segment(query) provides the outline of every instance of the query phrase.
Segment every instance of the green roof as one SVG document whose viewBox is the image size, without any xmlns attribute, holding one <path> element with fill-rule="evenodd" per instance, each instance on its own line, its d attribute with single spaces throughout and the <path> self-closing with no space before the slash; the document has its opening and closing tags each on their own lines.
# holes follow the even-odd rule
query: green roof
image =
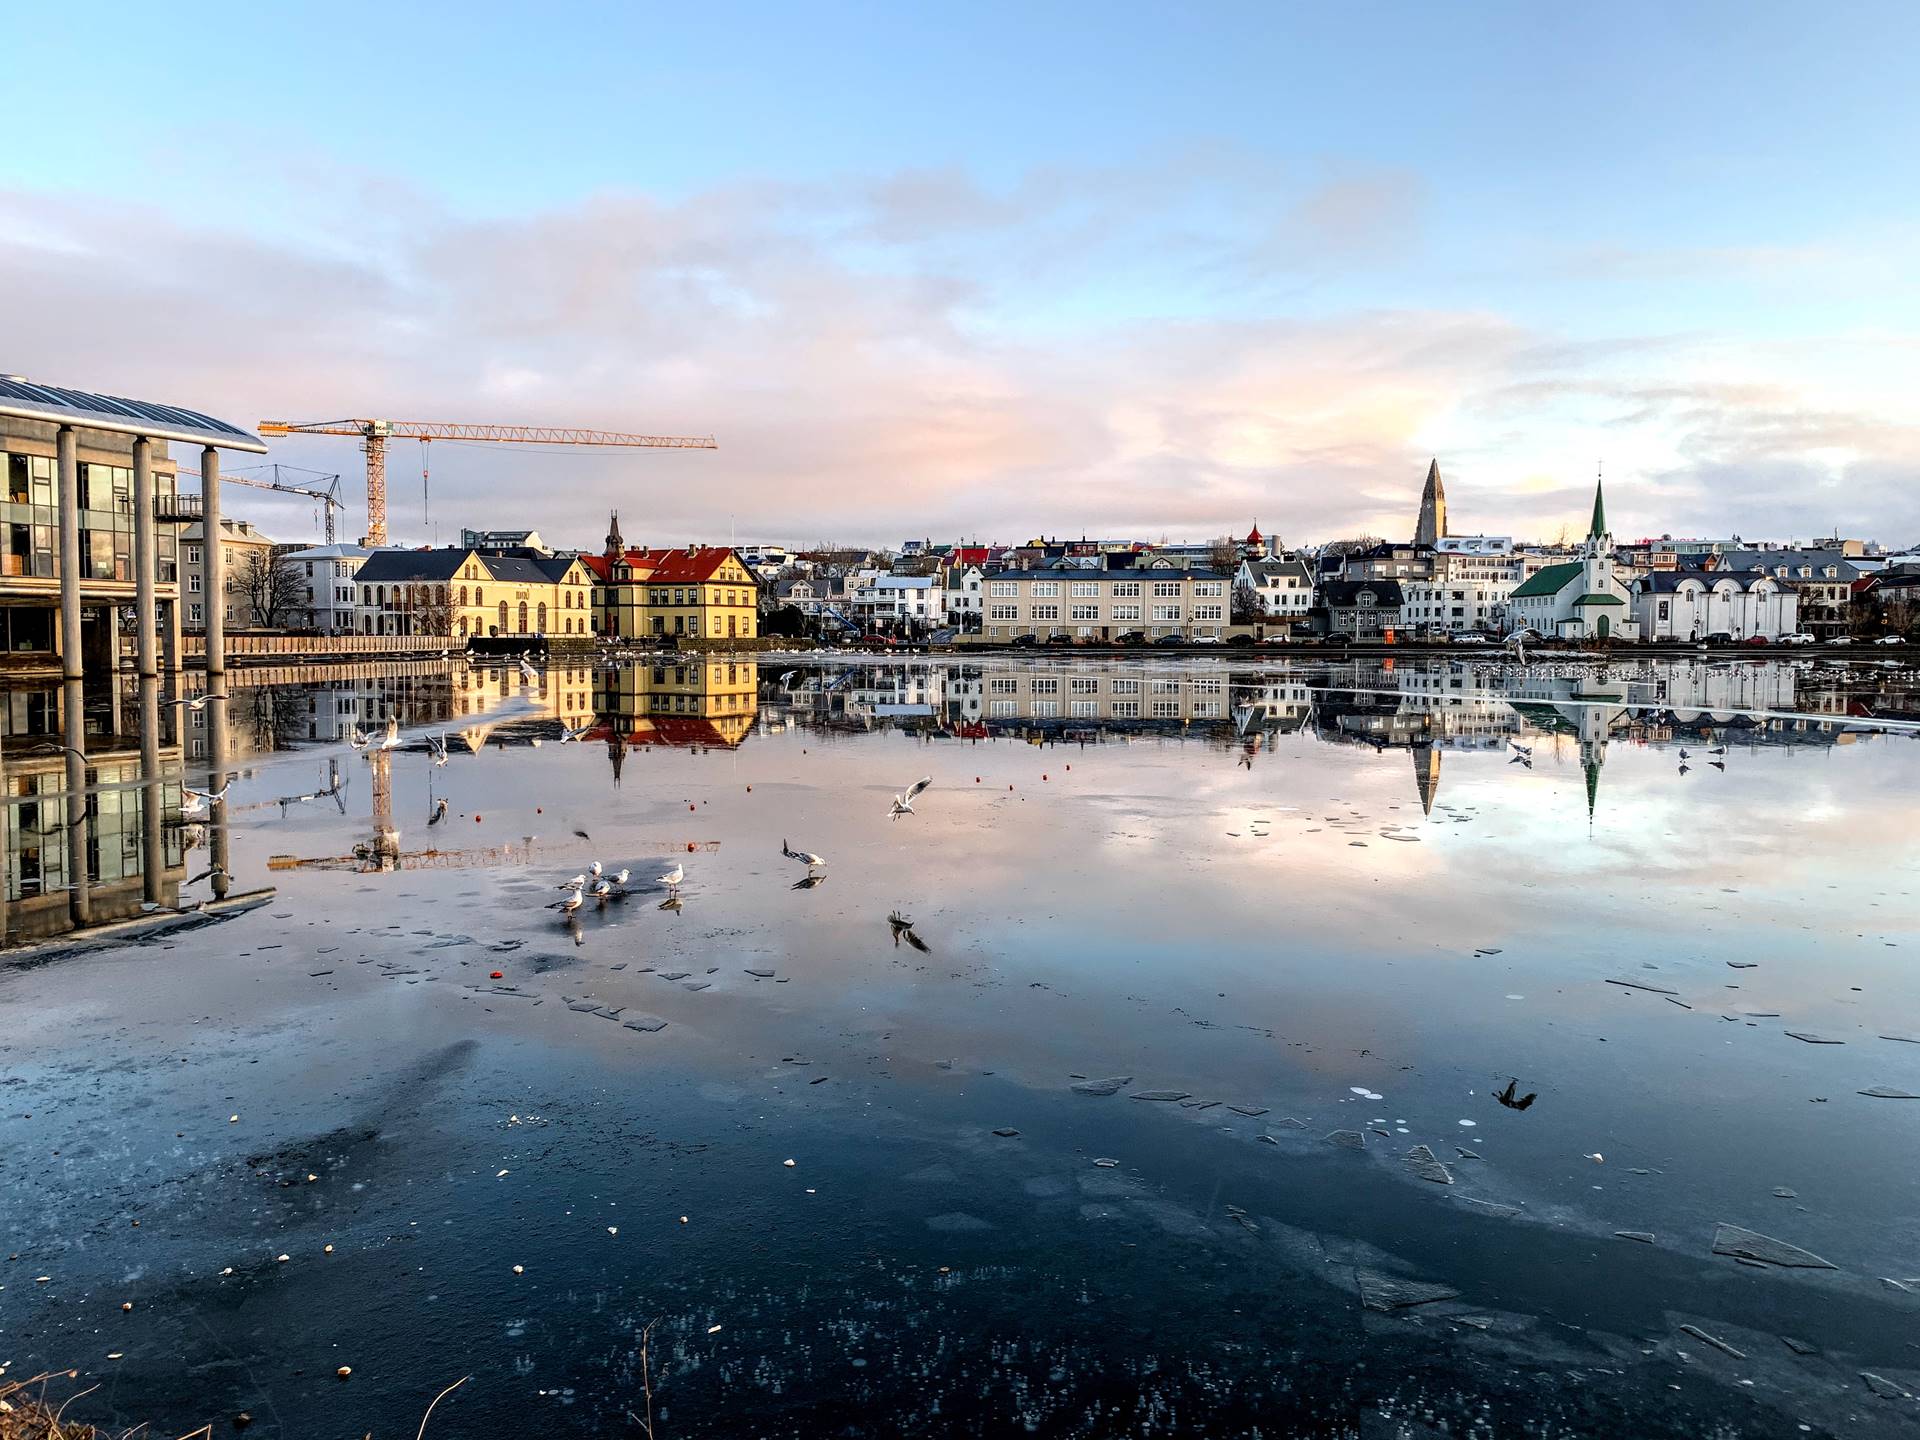
<svg viewBox="0 0 1920 1440">
<path fill-rule="evenodd" d="M 1511 595 L 1515 599 L 1533 596 L 1549 596 L 1556 595 L 1581 572 L 1581 565 L 1578 561 L 1546 566 L 1523 582 Z"/>
<path fill-rule="evenodd" d="M 1625 602 L 1617 597 L 1595 593 L 1590 593 L 1580 597 L 1573 602 L 1575 606 L 1592 605 L 1607 605 L 1622 606 Z"/>
</svg>

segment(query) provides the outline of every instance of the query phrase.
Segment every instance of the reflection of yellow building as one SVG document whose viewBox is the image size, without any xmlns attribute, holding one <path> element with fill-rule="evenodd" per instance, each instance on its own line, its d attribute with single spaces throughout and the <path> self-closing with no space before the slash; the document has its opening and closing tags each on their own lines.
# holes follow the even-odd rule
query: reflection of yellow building
<svg viewBox="0 0 1920 1440">
<path fill-rule="evenodd" d="M 684 663 L 630 666 L 600 674 L 594 700 L 601 738 L 637 745 L 710 745 L 733 748 L 749 734 L 757 715 L 758 667 L 755 661 L 704 657 Z"/>
<path fill-rule="evenodd" d="M 556 657 L 540 670 L 538 680 L 526 680 L 516 666 L 465 667 L 454 674 L 451 714 L 456 717 L 480 716 L 510 701 L 528 702 L 535 706 L 540 716 L 555 719 L 570 730 L 590 724 L 594 716 L 595 665 L 585 660 L 573 661 Z"/>
<path fill-rule="evenodd" d="M 626 548 L 621 538 L 615 516 L 603 555 L 583 557 L 583 566 L 591 572 L 596 633 L 625 640 L 646 639 L 730 640 L 754 638 L 757 633 L 758 581 L 731 547 L 700 546 L 654 550 Z"/>
</svg>

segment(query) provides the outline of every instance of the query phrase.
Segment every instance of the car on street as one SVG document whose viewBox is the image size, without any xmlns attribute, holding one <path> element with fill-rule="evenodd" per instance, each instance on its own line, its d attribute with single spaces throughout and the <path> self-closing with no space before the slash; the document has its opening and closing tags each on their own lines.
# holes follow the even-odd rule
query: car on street
<svg viewBox="0 0 1920 1440">
<path fill-rule="evenodd" d="M 1797 646 L 1809 645 L 1817 643 L 1817 637 L 1809 633 L 1800 632 L 1780 637 L 1779 644 Z"/>
<path fill-rule="evenodd" d="M 1739 642 L 1747 646 L 1766 646 L 1771 643 L 1767 637 L 1763 635 L 1754 635 L 1741 642 Z"/>
<path fill-rule="evenodd" d="M 1039 638 L 1036 634 L 1029 632 L 1014 637 L 1010 642 L 1011 646 L 1021 648 L 1036 646 L 1039 642 Z"/>
<path fill-rule="evenodd" d="M 1195 635 L 1189 639 L 1188 643 L 1196 645 L 1218 645 L 1223 643 L 1221 638 L 1217 635 Z"/>
<path fill-rule="evenodd" d="M 1148 638 L 1143 630 L 1130 630 L 1121 633 L 1115 637 L 1115 643 L 1122 646 L 1142 646 L 1148 644 Z"/>
<path fill-rule="evenodd" d="M 1907 643 L 1903 637 L 1896 635 L 1887 635 L 1878 638 L 1873 643 L 1880 646 L 1899 645 Z"/>
<path fill-rule="evenodd" d="M 1162 646 L 1186 644 L 1186 638 L 1176 633 L 1172 633 L 1158 638 L 1151 643 Z"/>
<path fill-rule="evenodd" d="M 1848 645 L 1854 643 L 1852 637 L 1845 635 L 1835 635 L 1827 639 L 1824 643 L 1828 645 Z"/>
</svg>

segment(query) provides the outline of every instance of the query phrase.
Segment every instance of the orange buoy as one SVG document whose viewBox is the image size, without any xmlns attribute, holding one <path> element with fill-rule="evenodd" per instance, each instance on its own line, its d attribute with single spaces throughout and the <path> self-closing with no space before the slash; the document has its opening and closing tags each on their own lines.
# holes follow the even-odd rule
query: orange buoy
<svg viewBox="0 0 1920 1440">
<path fill-rule="evenodd" d="M 504 978 L 502 971 L 496 970 L 490 972 L 490 978 L 496 980 Z"/>
<path fill-rule="evenodd" d="M 481 823 L 483 817 L 480 814 L 476 813 L 474 817 L 476 823 Z"/>
</svg>

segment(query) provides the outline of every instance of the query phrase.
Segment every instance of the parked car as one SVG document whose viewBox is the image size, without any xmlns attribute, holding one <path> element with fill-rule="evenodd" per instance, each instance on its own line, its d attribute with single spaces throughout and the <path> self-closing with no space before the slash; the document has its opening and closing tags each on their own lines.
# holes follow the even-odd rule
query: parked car
<svg viewBox="0 0 1920 1440">
<path fill-rule="evenodd" d="M 1827 639 L 1824 643 L 1828 645 L 1849 645 L 1855 643 L 1852 637 L 1847 635 L 1835 635 Z"/>
<path fill-rule="evenodd" d="M 1171 645 L 1178 645 L 1187 643 L 1185 638 L 1176 632 L 1154 639 L 1153 644 L 1162 646 Z"/>
<path fill-rule="evenodd" d="M 1011 641 L 1011 646 L 1020 648 L 1036 646 L 1039 642 L 1039 638 L 1036 634 L 1029 632 L 1014 637 Z"/>
<path fill-rule="evenodd" d="M 1245 633 L 1230 636 L 1225 643 L 1230 646 L 1239 647 L 1252 647 L 1256 642 L 1253 636 Z"/>
<path fill-rule="evenodd" d="M 1460 644 L 1477 645 L 1490 643 L 1490 637 L 1483 633 L 1475 631 L 1466 631 L 1455 634 L 1452 638 L 1451 644 Z"/>
<path fill-rule="evenodd" d="M 1224 643 L 1219 635 L 1196 635 L 1189 638 L 1188 643 L 1196 645 L 1218 645 Z"/>
<path fill-rule="evenodd" d="M 1817 637 L 1809 633 L 1801 632 L 1782 636 L 1778 643 L 1785 645 L 1799 646 L 1817 644 Z"/>
<path fill-rule="evenodd" d="M 899 643 L 892 638 L 876 633 L 871 633 L 862 636 L 859 643 L 867 646 L 880 647 L 891 647 Z"/>
<path fill-rule="evenodd" d="M 1115 643 L 1122 646 L 1145 646 L 1148 642 L 1148 638 L 1144 631 L 1136 630 L 1130 630 L 1121 633 L 1115 637 Z"/>
<path fill-rule="evenodd" d="M 1734 638 L 1730 632 L 1711 632 L 1705 638 L 1704 644 L 1718 646 L 1727 646 L 1735 643 Z"/>
<path fill-rule="evenodd" d="M 1893 645 L 1901 645 L 1907 643 L 1903 637 L 1898 635 L 1888 635 L 1877 638 L 1873 643 L 1882 646 Z"/>
<path fill-rule="evenodd" d="M 1074 638 L 1065 631 L 1053 631 L 1047 637 L 1045 643 L 1049 645 L 1070 645 L 1074 643 Z"/>
<path fill-rule="evenodd" d="M 1771 643 L 1767 637 L 1763 635 L 1754 635 L 1741 642 L 1747 646 L 1766 646 Z"/>
</svg>

